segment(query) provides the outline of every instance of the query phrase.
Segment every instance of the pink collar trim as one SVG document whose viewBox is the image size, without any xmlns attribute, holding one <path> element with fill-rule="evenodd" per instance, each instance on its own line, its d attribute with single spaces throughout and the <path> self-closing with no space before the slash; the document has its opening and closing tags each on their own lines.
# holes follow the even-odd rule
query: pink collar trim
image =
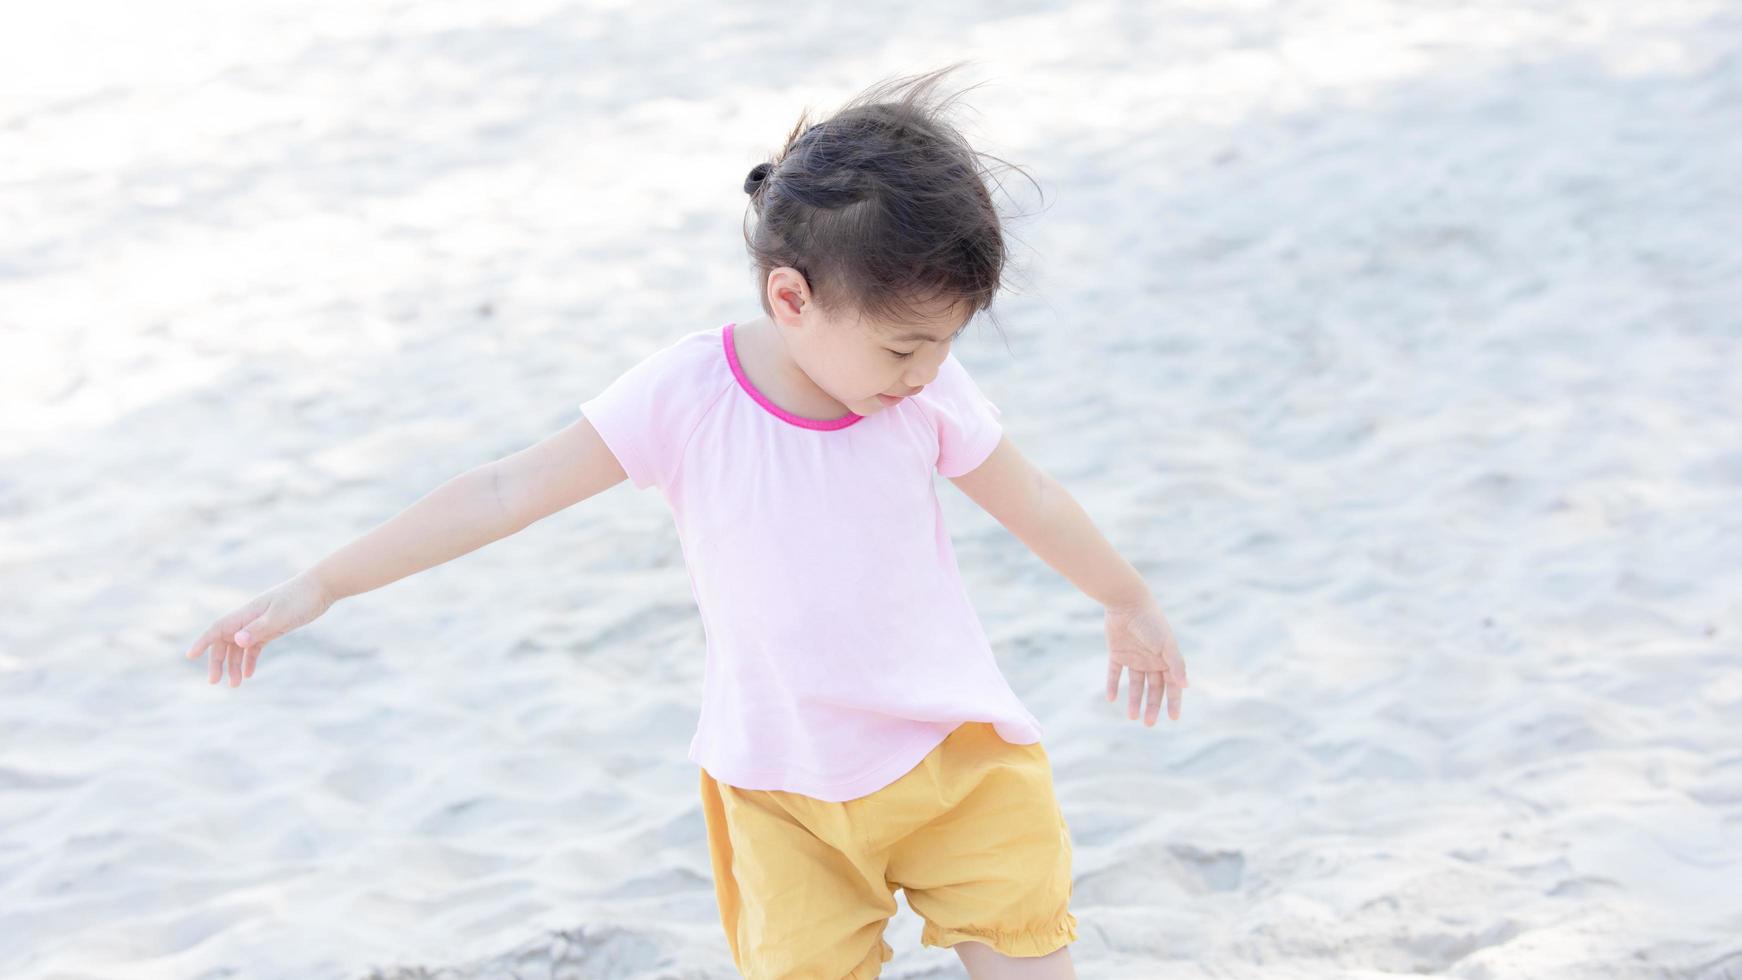
<svg viewBox="0 0 1742 980">
<path fill-rule="evenodd" d="M 735 323 L 728 322 L 722 330 L 723 347 L 727 361 L 736 380 L 742 389 L 749 394 L 756 403 L 775 416 L 793 425 L 814 430 L 838 430 L 857 423 L 866 417 L 850 411 L 840 418 L 826 420 L 808 419 L 793 414 L 781 408 L 756 389 L 744 372 L 735 351 L 732 337 Z"/>
</svg>

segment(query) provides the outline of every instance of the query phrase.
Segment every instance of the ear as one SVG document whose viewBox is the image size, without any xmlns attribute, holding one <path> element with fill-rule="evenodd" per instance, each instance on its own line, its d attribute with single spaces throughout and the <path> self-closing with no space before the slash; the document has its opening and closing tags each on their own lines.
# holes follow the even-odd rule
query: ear
<svg viewBox="0 0 1742 980">
<path fill-rule="evenodd" d="M 768 297 L 775 321 L 787 325 L 794 325 L 812 303 L 808 282 L 802 273 L 790 266 L 782 266 L 771 270 L 768 279 Z"/>
</svg>

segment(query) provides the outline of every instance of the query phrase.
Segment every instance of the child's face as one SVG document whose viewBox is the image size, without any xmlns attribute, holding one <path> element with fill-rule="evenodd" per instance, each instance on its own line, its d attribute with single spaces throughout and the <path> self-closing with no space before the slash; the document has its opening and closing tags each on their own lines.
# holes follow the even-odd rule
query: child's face
<svg viewBox="0 0 1742 980">
<path fill-rule="evenodd" d="M 792 306 L 776 305 L 777 319 L 784 321 L 786 337 L 789 353 L 814 383 L 857 415 L 871 415 L 917 392 L 934 379 L 956 336 L 964 330 L 973 312 L 960 302 L 950 305 L 941 302 L 923 308 L 921 317 L 905 322 L 887 322 L 851 315 L 828 317 L 806 294 L 802 299 L 788 291 L 778 297 Z"/>
</svg>

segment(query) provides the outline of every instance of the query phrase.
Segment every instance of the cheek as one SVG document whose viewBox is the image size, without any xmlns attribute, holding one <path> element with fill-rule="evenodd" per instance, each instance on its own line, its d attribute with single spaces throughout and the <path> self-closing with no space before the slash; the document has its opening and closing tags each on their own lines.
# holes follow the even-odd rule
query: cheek
<svg viewBox="0 0 1742 980">
<path fill-rule="evenodd" d="M 887 354 L 859 358 L 851 367 L 852 372 L 861 379 L 875 381 L 875 379 L 886 377 L 901 370 L 901 361 Z"/>
</svg>

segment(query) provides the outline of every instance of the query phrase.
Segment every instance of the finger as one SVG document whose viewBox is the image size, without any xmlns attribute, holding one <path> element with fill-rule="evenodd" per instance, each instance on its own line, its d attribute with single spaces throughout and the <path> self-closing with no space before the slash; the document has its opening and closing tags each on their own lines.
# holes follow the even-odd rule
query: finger
<svg viewBox="0 0 1742 980">
<path fill-rule="evenodd" d="M 263 614 L 235 631 L 232 637 L 232 642 L 245 649 L 255 644 L 262 643 L 271 638 L 268 634 L 266 618 Z"/>
<path fill-rule="evenodd" d="M 252 677 L 262 648 L 264 644 L 258 643 L 247 648 L 244 660 L 244 677 Z"/>
<path fill-rule="evenodd" d="M 1110 660 L 1107 679 L 1106 698 L 1109 702 L 1116 700 L 1118 692 L 1119 683 L 1122 667 L 1119 663 Z"/>
<path fill-rule="evenodd" d="M 230 680 L 230 685 L 233 689 L 241 683 L 242 660 L 244 653 L 244 648 L 232 643 L 228 659 L 228 665 Z"/>
<path fill-rule="evenodd" d="M 1134 720 L 1138 718 L 1143 694 L 1145 673 L 1132 668 L 1127 679 L 1128 695 L 1128 719 Z"/>
<path fill-rule="evenodd" d="M 202 633 L 185 654 L 186 659 L 197 659 L 211 643 L 215 635 L 215 627 L 210 627 Z"/>
<path fill-rule="evenodd" d="M 1170 719 L 1176 721 L 1180 719 L 1181 690 L 1182 684 L 1171 685 L 1168 691 L 1168 711 Z"/>
<path fill-rule="evenodd" d="M 220 639 L 214 642 L 209 663 L 208 684 L 216 684 L 221 678 L 229 644 L 225 640 Z"/>
<path fill-rule="evenodd" d="M 1148 691 L 1145 701 L 1144 724 L 1149 727 L 1153 726 L 1158 719 L 1164 685 L 1165 674 L 1160 671 L 1147 672 Z"/>
</svg>

